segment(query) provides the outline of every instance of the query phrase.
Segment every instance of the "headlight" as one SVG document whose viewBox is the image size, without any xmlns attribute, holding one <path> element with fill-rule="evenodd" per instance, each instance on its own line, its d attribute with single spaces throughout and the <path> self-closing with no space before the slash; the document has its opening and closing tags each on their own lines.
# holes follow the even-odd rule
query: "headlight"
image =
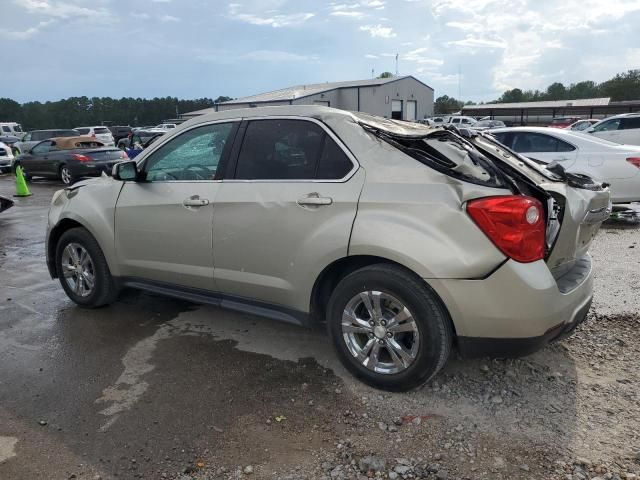
<svg viewBox="0 0 640 480">
<path fill-rule="evenodd" d="M 62 195 L 66 197 L 65 193 L 66 193 L 64 189 L 54 192 L 51 202 L 52 205 L 56 205 L 59 199 L 61 204 L 64 199 L 61 199 Z"/>
</svg>

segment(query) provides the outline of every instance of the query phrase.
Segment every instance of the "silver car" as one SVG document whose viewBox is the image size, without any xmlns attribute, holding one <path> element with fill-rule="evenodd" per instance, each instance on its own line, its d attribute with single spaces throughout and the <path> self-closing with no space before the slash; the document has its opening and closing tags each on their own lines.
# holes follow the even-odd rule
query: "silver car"
<svg viewBox="0 0 640 480">
<path fill-rule="evenodd" d="M 608 189 L 588 178 L 541 166 L 508 150 L 485 134 L 397 121 L 318 106 L 261 107 L 215 113 L 188 120 L 140 154 L 137 159 L 114 165 L 113 176 L 81 182 L 54 194 L 48 220 L 47 261 L 51 276 L 59 279 L 66 294 L 80 306 L 95 307 L 115 302 L 121 287 L 131 287 L 251 313 L 300 325 L 325 322 L 339 357 L 353 374 L 370 385 L 387 390 L 406 390 L 422 384 L 441 370 L 454 346 L 464 355 L 525 355 L 566 334 L 584 319 L 592 300 L 592 270 L 588 246 L 610 210 Z"/>
</svg>

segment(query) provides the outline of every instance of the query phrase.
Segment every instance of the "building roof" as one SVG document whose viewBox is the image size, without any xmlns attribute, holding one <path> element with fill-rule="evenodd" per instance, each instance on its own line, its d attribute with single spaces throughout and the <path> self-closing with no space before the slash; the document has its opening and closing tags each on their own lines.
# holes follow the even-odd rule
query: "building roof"
<svg viewBox="0 0 640 480">
<path fill-rule="evenodd" d="M 225 102 L 222 104 L 235 104 L 256 103 L 269 102 L 288 101 L 337 89 L 376 86 L 382 85 L 409 78 L 413 78 L 421 83 L 424 83 L 412 76 L 403 76 L 399 77 L 381 78 L 362 80 L 321 83 L 291 86 L 283 89 L 273 91 L 241 98 Z M 425 84 L 427 88 L 431 87 Z"/>
<path fill-rule="evenodd" d="M 609 96 L 604 98 L 579 99 L 569 100 L 545 101 L 510 103 L 499 103 L 475 105 L 468 105 L 463 107 L 463 111 L 479 109 L 485 110 L 490 109 L 494 110 L 517 109 L 546 108 L 580 107 L 597 107 L 609 105 L 610 100 Z"/>
</svg>

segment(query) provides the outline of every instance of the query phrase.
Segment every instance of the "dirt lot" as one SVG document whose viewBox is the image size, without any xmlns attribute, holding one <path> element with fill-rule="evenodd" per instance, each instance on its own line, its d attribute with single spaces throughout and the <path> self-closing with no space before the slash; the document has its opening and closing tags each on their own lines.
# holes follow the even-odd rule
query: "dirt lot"
<svg viewBox="0 0 640 480">
<path fill-rule="evenodd" d="M 109 479 L 114 478 L 225 479 L 229 478 L 336 479 L 346 478 L 519 479 L 636 479 L 640 474 L 640 246 L 639 226 L 623 221 L 605 226 L 592 247 L 596 271 L 596 297 L 588 320 L 571 338 L 524 359 L 467 361 L 453 357 L 437 380 L 408 394 L 385 394 L 357 383 L 339 366 L 323 332 L 305 330 L 250 316 L 129 291 L 115 305 L 94 311 L 81 310 L 67 300 L 58 284 L 48 278 L 42 253 L 48 201 L 58 185 L 40 181 L 31 185 L 34 194 L 0 216 L 0 479 Z M 0 175 L 0 194 L 13 194 L 12 178 Z"/>
</svg>

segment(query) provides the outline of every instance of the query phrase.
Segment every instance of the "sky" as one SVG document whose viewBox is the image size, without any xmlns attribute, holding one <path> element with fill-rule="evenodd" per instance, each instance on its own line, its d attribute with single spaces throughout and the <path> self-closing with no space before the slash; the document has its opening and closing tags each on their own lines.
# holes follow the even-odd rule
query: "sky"
<svg viewBox="0 0 640 480">
<path fill-rule="evenodd" d="M 640 0 L 364 0 L 323 2 L 315 0 L 115 0 L 0 0 L 0 35 L 3 63 L 0 75 L 0 95 L 22 102 L 54 100 L 75 96 L 215 98 L 221 94 L 235 98 L 306 83 L 365 79 L 388 70 L 395 73 L 397 53 L 399 75 L 413 75 L 434 88 L 436 97 L 444 94 L 476 102 L 496 99 L 506 88 L 543 89 L 555 80 L 567 84 L 583 80 L 604 81 L 616 73 L 640 67 Z"/>
</svg>

